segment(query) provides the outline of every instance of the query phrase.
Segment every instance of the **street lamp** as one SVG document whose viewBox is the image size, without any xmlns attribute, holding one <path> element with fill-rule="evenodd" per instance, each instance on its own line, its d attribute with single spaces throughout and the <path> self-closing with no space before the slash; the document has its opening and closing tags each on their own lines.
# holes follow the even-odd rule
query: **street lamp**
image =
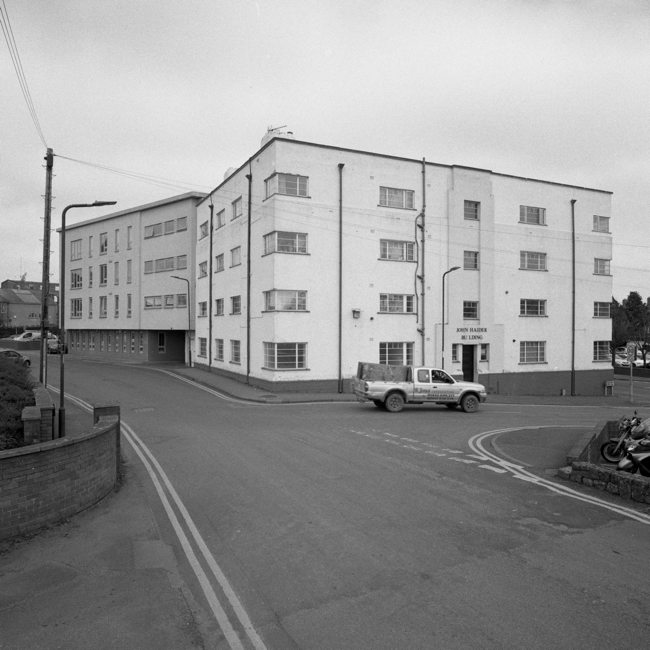
<svg viewBox="0 0 650 650">
<path fill-rule="evenodd" d="M 66 215 L 68 210 L 73 208 L 88 207 L 95 207 L 111 205 L 115 205 L 117 201 L 94 201 L 93 203 L 75 204 L 71 204 L 65 207 L 62 214 L 60 246 L 60 293 L 59 304 L 61 348 L 60 349 L 60 374 L 59 389 L 60 393 L 59 412 L 59 437 L 64 437 L 65 435 L 64 368 L 66 346 L 65 323 L 65 287 L 66 283 L 65 270 L 65 257 Z M 47 354 L 47 346 L 45 349 Z"/>
<path fill-rule="evenodd" d="M 444 369 L 445 359 L 445 276 L 452 272 L 460 269 L 460 266 L 453 266 L 443 273 L 442 278 L 442 334 L 441 339 L 442 347 L 441 368 Z"/>
<path fill-rule="evenodd" d="M 188 364 L 191 369 L 192 365 L 191 340 L 191 304 L 190 283 L 189 279 L 179 276 L 172 275 L 172 278 L 184 281 L 187 283 L 187 287 L 188 291 L 187 295 L 188 317 Z"/>
</svg>

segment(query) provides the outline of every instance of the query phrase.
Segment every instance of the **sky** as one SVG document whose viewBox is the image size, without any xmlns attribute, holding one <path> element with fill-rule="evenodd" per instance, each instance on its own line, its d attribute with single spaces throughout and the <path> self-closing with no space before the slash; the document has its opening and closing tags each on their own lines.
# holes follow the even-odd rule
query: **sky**
<svg viewBox="0 0 650 650">
<path fill-rule="evenodd" d="M 633 291 L 650 298 L 650 4 L 647 0 L 256 0 L 0 0 L 0 9 L 8 18 L 41 133 L 28 109 L 6 43 L 0 43 L 0 278 L 41 280 L 46 146 L 54 150 L 52 230 L 58 228 L 65 205 L 115 199 L 116 207 L 69 210 L 69 224 L 194 190 L 207 192 L 220 183 L 227 168 L 240 166 L 258 147 L 268 128 L 284 126 L 300 140 L 436 162 L 489 169 L 498 172 L 612 191 L 613 295 L 619 301 Z M 58 235 L 52 234 L 51 281 L 58 281 Z M 158 179 L 156 183 L 109 170 L 121 170 Z"/>
</svg>

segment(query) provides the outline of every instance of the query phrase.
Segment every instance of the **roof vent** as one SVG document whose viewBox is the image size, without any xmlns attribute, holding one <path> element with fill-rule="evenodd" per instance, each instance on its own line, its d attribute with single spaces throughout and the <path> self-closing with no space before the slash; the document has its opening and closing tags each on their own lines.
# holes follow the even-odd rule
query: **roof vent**
<svg viewBox="0 0 650 650">
<path fill-rule="evenodd" d="M 292 139 L 295 137 L 292 131 L 285 131 L 287 124 L 279 127 L 273 127 L 271 126 L 267 127 L 267 131 L 261 141 L 261 146 L 263 146 L 272 139 L 276 137 L 280 137 Z"/>
</svg>

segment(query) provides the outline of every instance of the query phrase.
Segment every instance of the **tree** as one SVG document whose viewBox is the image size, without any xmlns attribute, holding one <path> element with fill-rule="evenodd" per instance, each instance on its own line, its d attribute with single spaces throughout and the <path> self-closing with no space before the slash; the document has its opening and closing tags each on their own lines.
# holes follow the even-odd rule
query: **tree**
<svg viewBox="0 0 650 650">
<path fill-rule="evenodd" d="M 646 362 L 646 355 L 650 350 L 650 312 L 649 305 L 643 301 L 638 292 L 632 291 L 620 304 L 612 298 L 612 344 L 614 348 L 630 343 L 634 343 L 639 351 L 643 354 L 644 366 Z"/>
</svg>

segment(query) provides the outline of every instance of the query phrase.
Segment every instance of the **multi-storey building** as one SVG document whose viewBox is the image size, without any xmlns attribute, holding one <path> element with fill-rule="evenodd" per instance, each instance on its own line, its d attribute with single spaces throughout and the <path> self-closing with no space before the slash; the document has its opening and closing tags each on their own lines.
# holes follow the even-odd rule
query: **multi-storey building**
<svg viewBox="0 0 650 650">
<path fill-rule="evenodd" d="M 66 272 L 61 281 L 65 283 L 65 324 L 70 353 L 140 361 L 182 361 L 190 350 L 193 325 L 192 300 L 196 221 L 196 204 L 205 194 L 191 192 L 97 218 L 66 226 L 65 248 Z"/>
<path fill-rule="evenodd" d="M 251 383 L 278 389 L 310 382 L 313 388 L 329 386 L 344 390 L 359 361 L 430 364 L 443 367 L 453 375 L 483 382 L 492 393 L 599 394 L 612 374 L 610 349 L 612 277 L 609 269 L 612 253 L 610 192 L 454 165 L 447 165 L 297 141 L 292 135 L 268 135 L 256 152 L 197 205 L 195 363 L 213 371 L 233 374 Z"/>
</svg>

